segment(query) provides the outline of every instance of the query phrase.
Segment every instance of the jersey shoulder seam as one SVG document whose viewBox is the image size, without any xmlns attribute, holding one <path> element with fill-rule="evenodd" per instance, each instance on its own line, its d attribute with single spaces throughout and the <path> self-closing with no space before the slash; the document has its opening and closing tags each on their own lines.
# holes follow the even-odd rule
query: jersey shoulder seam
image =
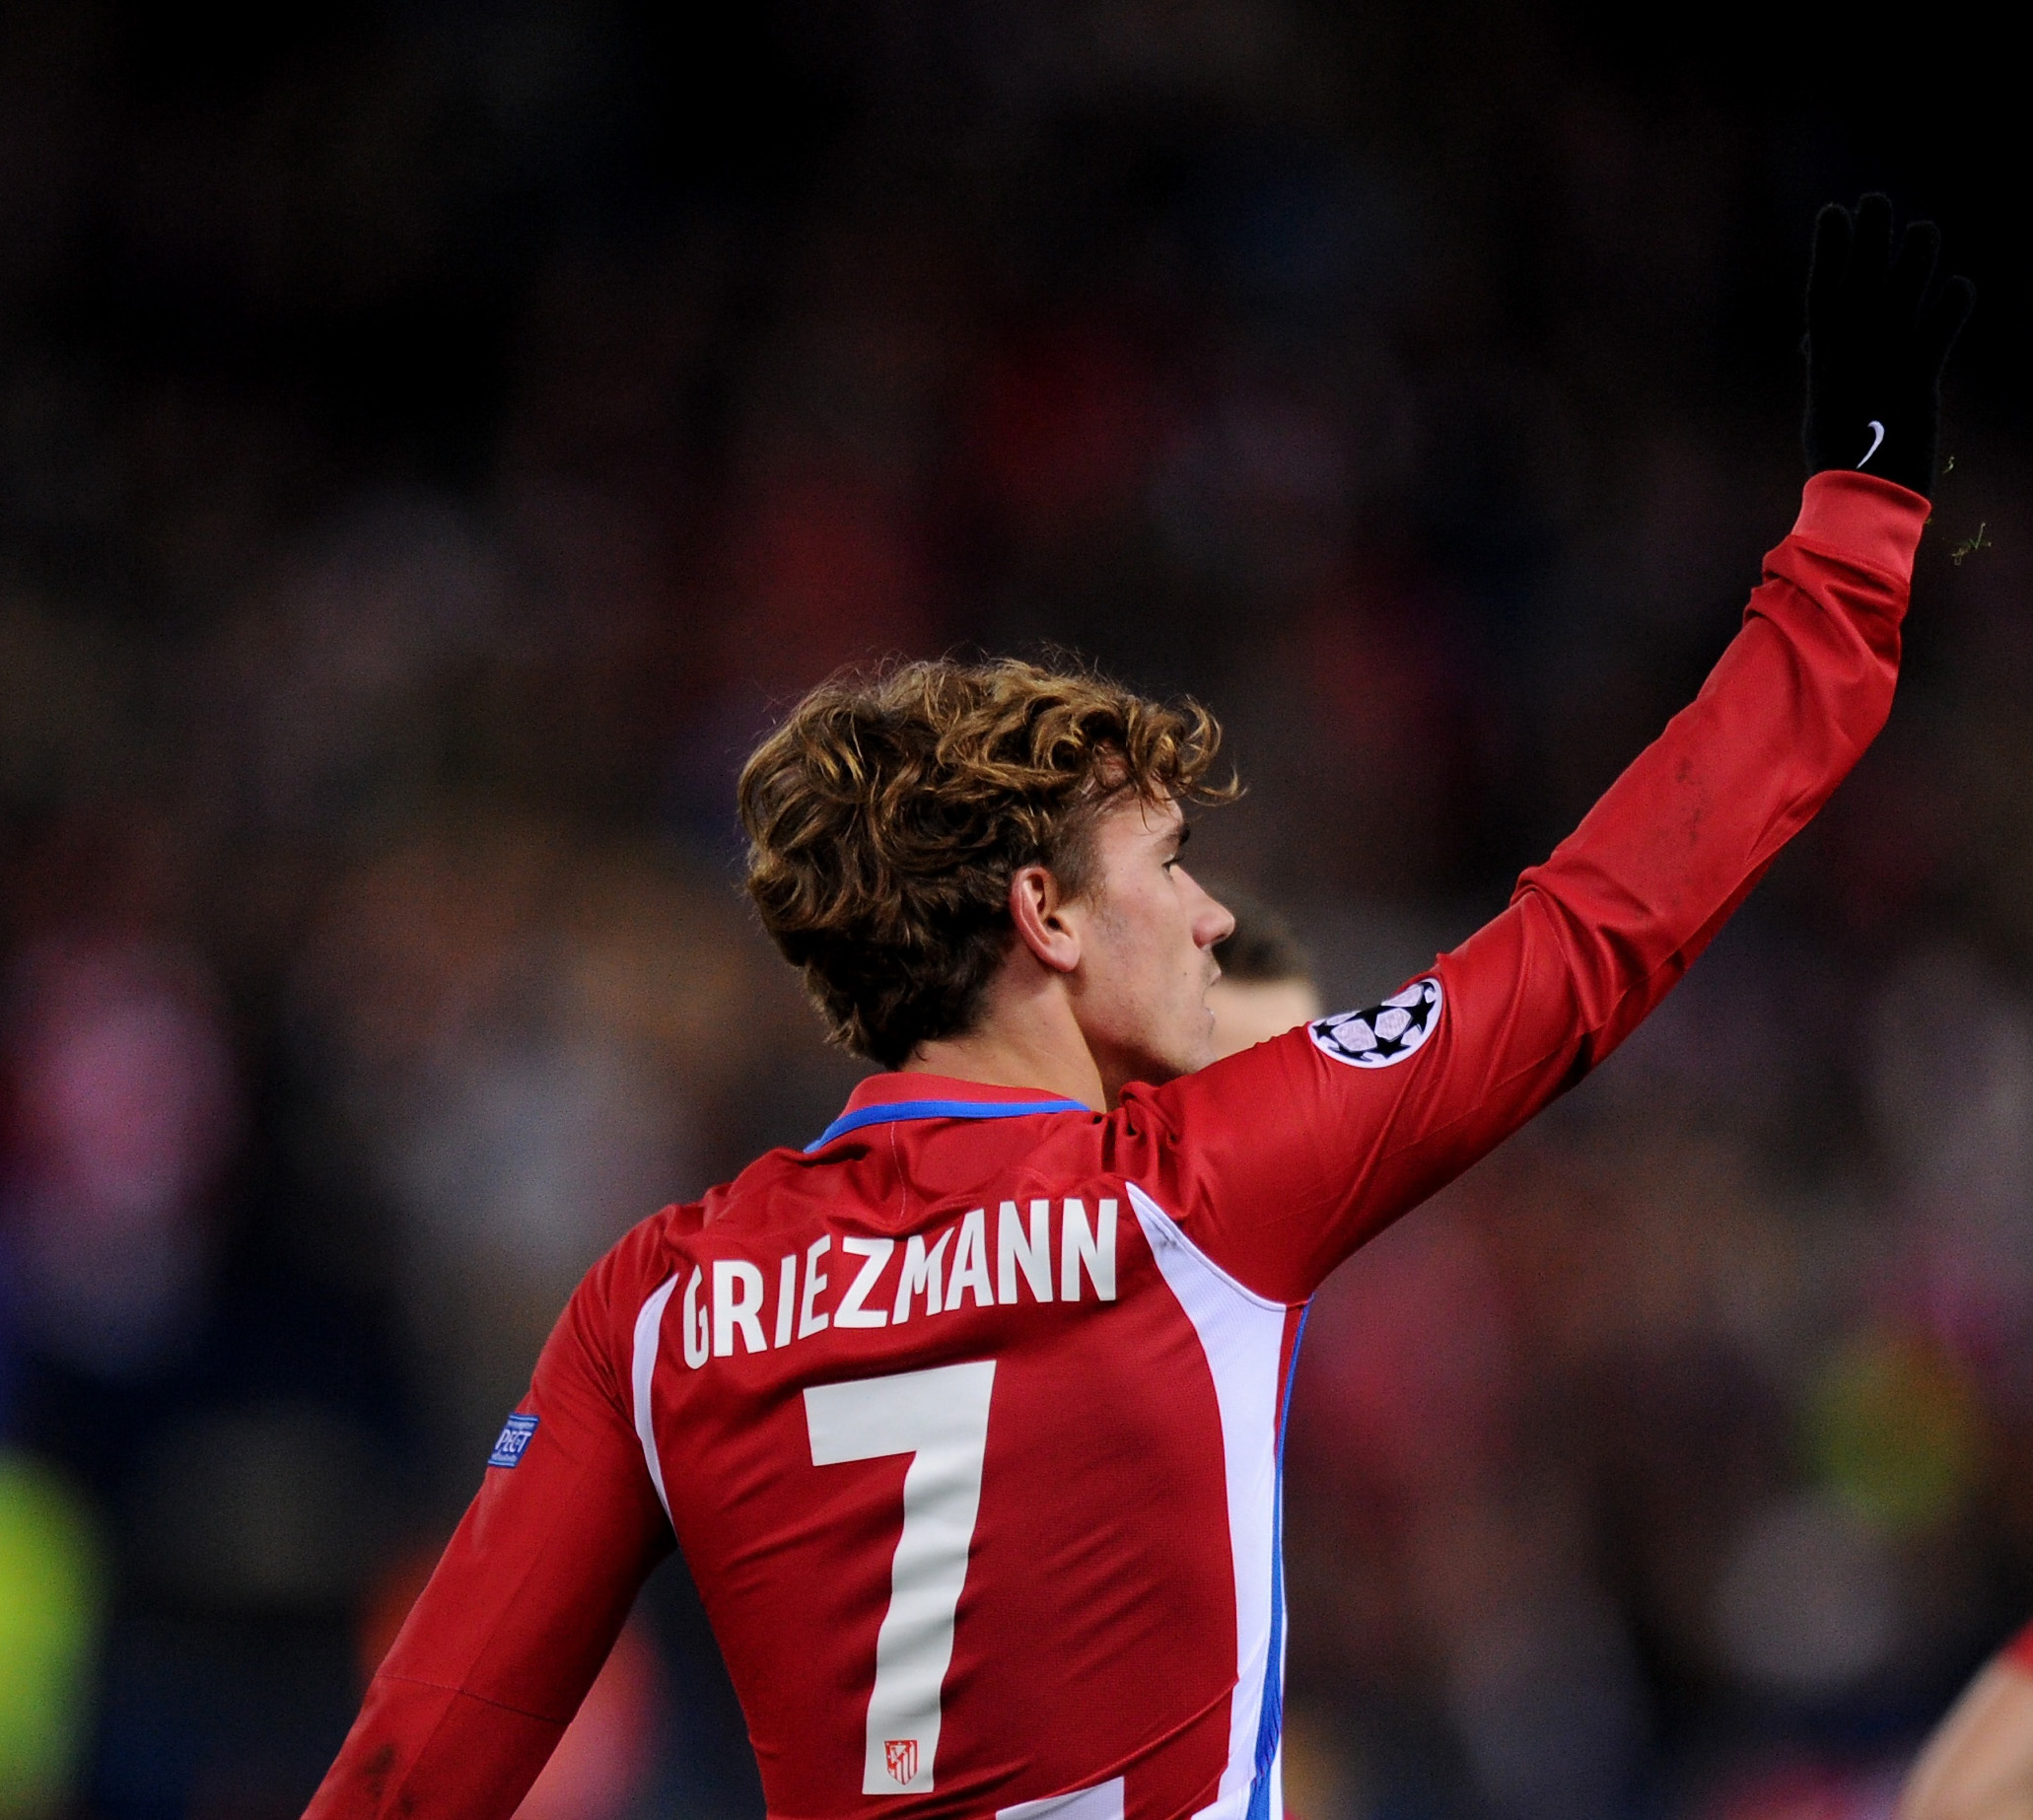
<svg viewBox="0 0 2033 1820">
<path fill-rule="evenodd" d="M 1242 1299 L 1264 1310 L 1285 1313 L 1293 1304 L 1266 1296 L 1250 1289 L 1211 1257 L 1187 1236 L 1175 1219 L 1136 1182 L 1125 1178 L 1125 1186 L 1139 1217 L 1157 1223 L 1169 1241 L 1177 1245 L 1219 1282 Z"/>
</svg>

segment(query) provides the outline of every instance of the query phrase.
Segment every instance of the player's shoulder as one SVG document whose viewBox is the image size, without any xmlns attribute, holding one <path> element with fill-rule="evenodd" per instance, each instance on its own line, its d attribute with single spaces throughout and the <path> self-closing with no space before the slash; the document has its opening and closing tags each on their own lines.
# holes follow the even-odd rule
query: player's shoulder
<svg viewBox="0 0 2033 1820">
<path fill-rule="evenodd" d="M 1132 1118 L 1253 1120 L 1268 1104 L 1311 1078 L 1350 1083 L 1410 1061 L 1439 1032 L 1446 1005 L 1445 956 L 1431 968 L 1378 1003 L 1323 1015 L 1159 1086 L 1131 1086 L 1123 1095 L 1123 1111 Z"/>
<path fill-rule="evenodd" d="M 736 1225 L 780 1200 L 787 1190 L 795 1194 L 802 1188 L 807 1158 L 795 1150 L 777 1149 L 764 1153 L 729 1181 L 711 1187 L 695 1201 L 669 1203 L 636 1224 L 611 1246 L 594 1270 L 619 1281 L 661 1281 L 688 1254 L 692 1241 L 708 1229 Z"/>
<path fill-rule="evenodd" d="M 573 1299 L 583 1310 L 607 1309 L 630 1317 L 640 1303 L 679 1267 L 687 1237 L 698 1230 L 706 1218 L 707 1203 L 669 1203 L 637 1223 L 619 1237 L 585 1275 Z"/>
<path fill-rule="evenodd" d="M 640 1247 L 640 1273 L 663 1277 L 696 1259 L 703 1244 L 708 1250 L 729 1241 L 758 1240 L 778 1229 L 823 1222 L 829 1212 L 869 1191 L 880 1192 L 868 1183 L 843 1181 L 843 1174 L 868 1172 L 841 1169 L 841 1159 L 782 1146 L 761 1154 L 730 1180 L 709 1188 L 697 1201 L 666 1207 L 633 1230 L 621 1243 Z"/>
</svg>

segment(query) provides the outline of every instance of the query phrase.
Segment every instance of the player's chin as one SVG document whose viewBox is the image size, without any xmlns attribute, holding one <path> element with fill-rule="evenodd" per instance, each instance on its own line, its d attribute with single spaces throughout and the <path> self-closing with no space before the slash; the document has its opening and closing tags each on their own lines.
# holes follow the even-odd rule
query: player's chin
<svg viewBox="0 0 2033 1820">
<path fill-rule="evenodd" d="M 1204 1019 L 1196 1019 L 1192 1030 L 1182 1033 L 1177 1042 L 1166 1045 L 1164 1053 L 1152 1059 L 1153 1072 L 1148 1078 L 1157 1084 L 1196 1072 L 1217 1059 L 1213 1018 L 1211 1015 Z"/>
<path fill-rule="evenodd" d="M 1199 1050 L 1184 1043 L 1149 1040 L 1148 1036 L 1123 1062 L 1123 1077 L 1125 1081 L 1156 1086 L 1196 1071 L 1204 1062 L 1193 1058 Z M 1206 1045 L 1208 1058 L 1212 1058 L 1212 1042 Z"/>
</svg>

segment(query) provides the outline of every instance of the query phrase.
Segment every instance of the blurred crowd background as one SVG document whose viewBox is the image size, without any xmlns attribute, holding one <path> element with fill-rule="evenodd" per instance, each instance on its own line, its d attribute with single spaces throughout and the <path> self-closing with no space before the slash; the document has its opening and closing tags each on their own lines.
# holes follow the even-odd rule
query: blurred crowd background
<svg viewBox="0 0 2033 1820">
<path fill-rule="evenodd" d="M 1884 1814 L 1916 1737 L 2033 1602 L 2033 546 L 2019 171 L 2001 59 L 1943 16 L 1876 44 L 1854 16 L 1817 37 L 1763 11 L 1242 0 L 924 0 L 747 6 L 733 20 L 593 0 L 430 1 L 218 14 L 71 0 L 0 9 L 0 1815 L 18 1820 L 288 1820 L 309 1796 L 581 1269 L 633 1221 L 824 1126 L 852 1082 L 740 904 L 732 779 L 770 715 L 840 663 L 897 653 L 1076 649 L 1153 692 L 1193 691 L 1224 715 L 1249 796 L 1204 822 L 1195 857 L 1291 912 L 1338 1004 L 1364 1004 L 1472 930 L 1700 680 L 1797 499 L 1797 305 L 1812 208 L 1873 184 L 1939 218 L 1983 301 L 1958 368 L 1899 709 L 1882 743 L 1662 1013 L 1596 1080 L 1332 1282 L 1308 1330 L 1291 1442 L 1291 1798 L 1304 1820 L 1854 1820 Z M 762 1811 L 739 1720 L 681 1567 L 658 1578 L 525 1820 L 751 1820 Z"/>
</svg>

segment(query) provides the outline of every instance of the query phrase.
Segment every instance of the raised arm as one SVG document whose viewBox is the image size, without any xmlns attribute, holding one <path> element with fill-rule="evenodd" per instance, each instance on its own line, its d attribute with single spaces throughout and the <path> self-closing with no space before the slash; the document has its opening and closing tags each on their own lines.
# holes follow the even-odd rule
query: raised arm
<svg viewBox="0 0 2033 1820">
<path fill-rule="evenodd" d="M 1892 698 L 1914 553 L 1928 513 L 1940 364 L 1969 305 L 1962 280 L 1932 289 L 1934 239 L 1917 226 L 1894 259 L 1888 203 L 1869 197 L 1857 213 L 1823 212 L 1810 296 L 1808 481 L 1794 531 L 1770 554 L 1740 629 L 1697 697 L 1635 761 L 1549 860 L 1523 874 L 1507 909 L 1386 1006 L 1323 1020 L 1157 1090 L 1126 1095 L 1120 1165 L 1171 1211 L 1200 1245 L 1252 1290 L 1285 1300 L 1302 1299 L 1349 1250 L 1461 1171 L 1607 1055 L 1678 980 L 1787 842 L 1817 810 L 1884 723 Z M 1861 466 L 1897 448 L 1906 485 Z M 1879 433 L 1851 440 L 1843 427 L 1860 404 Z"/>
</svg>

